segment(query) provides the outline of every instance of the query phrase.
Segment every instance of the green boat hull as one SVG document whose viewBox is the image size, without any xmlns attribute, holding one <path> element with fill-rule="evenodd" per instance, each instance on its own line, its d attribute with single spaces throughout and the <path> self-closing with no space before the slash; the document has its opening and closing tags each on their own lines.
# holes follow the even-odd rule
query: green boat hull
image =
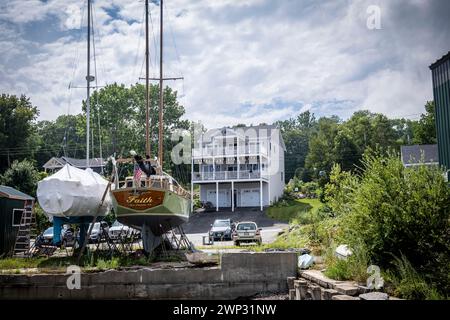
<svg viewBox="0 0 450 320">
<path fill-rule="evenodd" d="M 172 191 L 154 188 L 126 188 L 112 190 L 113 205 L 118 221 L 124 224 L 140 230 L 145 225 L 149 228 L 156 237 L 168 231 L 183 224 L 189 220 L 191 213 L 191 204 L 190 200 L 177 194 Z"/>
</svg>

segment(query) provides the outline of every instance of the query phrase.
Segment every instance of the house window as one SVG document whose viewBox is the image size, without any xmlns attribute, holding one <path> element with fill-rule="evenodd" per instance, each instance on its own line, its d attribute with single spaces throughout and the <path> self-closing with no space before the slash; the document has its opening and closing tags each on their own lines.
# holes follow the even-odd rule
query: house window
<svg viewBox="0 0 450 320">
<path fill-rule="evenodd" d="M 25 209 L 13 209 L 13 211 L 12 216 L 13 214 L 12 221 L 12 225 L 13 227 L 17 227 L 21 225 L 21 220 L 24 210 Z"/>
</svg>

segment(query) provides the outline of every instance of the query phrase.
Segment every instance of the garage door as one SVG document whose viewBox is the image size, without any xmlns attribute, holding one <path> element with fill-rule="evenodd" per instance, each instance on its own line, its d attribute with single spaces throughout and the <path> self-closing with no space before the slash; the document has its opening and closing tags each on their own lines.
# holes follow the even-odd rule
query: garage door
<svg viewBox="0 0 450 320">
<path fill-rule="evenodd" d="M 244 207 L 255 207 L 260 205 L 259 193 L 260 195 L 259 189 L 245 189 L 241 190 L 241 206 Z"/>
<path fill-rule="evenodd" d="M 220 190 L 219 193 L 219 207 L 231 207 L 231 196 L 230 191 Z M 207 193 L 207 201 L 211 202 L 215 207 L 216 205 L 216 191 L 214 190 L 209 190 Z"/>
</svg>

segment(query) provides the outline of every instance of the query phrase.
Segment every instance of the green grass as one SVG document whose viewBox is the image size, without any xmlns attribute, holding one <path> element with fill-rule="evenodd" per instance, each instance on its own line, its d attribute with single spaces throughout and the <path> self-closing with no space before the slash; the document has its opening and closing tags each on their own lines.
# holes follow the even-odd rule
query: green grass
<svg viewBox="0 0 450 320">
<path fill-rule="evenodd" d="M 299 222 L 298 220 L 302 220 L 303 216 L 307 213 L 313 211 L 317 211 L 323 204 L 317 199 L 297 199 L 293 200 L 282 200 L 267 209 L 267 216 L 275 220 L 288 222 L 293 223 Z"/>
<path fill-rule="evenodd" d="M 121 267 L 142 266 L 147 266 L 154 262 L 178 262 L 183 261 L 183 257 L 180 255 L 171 255 L 167 257 L 152 257 L 125 255 L 117 255 L 112 257 L 108 254 L 103 252 L 93 252 L 85 255 L 81 260 L 79 265 L 86 270 L 101 270 L 116 269 Z M 0 270 L 14 270 L 34 268 L 47 271 L 62 271 L 71 265 L 78 265 L 77 257 L 68 256 L 70 257 L 58 257 L 22 258 L 6 258 L 0 259 Z"/>
<path fill-rule="evenodd" d="M 4 259 L 0 259 L 0 270 L 14 269 L 31 268 L 37 268 L 42 261 L 46 259 L 47 258 L 2 258 Z"/>
<path fill-rule="evenodd" d="M 369 258 L 366 249 L 362 246 L 356 247 L 353 251 L 352 255 L 346 259 L 339 259 L 335 254 L 335 246 L 330 246 L 326 251 L 325 256 L 325 260 L 326 268 L 325 275 L 331 279 L 340 280 L 353 280 L 358 282 L 362 284 L 366 283 L 368 277 L 370 276 L 367 272 L 367 268 L 370 264 Z"/>
</svg>

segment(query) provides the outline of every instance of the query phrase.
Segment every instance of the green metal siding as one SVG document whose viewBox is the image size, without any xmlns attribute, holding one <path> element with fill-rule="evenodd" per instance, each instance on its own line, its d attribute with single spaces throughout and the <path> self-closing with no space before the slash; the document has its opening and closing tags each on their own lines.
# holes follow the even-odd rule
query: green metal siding
<svg viewBox="0 0 450 320">
<path fill-rule="evenodd" d="M 433 83 L 433 91 L 435 104 L 437 139 L 438 143 L 439 161 L 440 165 L 444 166 L 447 170 L 450 169 L 450 56 L 449 54 L 431 66 Z"/>
<path fill-rule="evenodd" d="M 10 255 L 14 249 L 15 240 L 17 235 L 18 227 L 13 227 L 13 209 L 24 209 L 24 201 L 20 200 L 5 198 L 0 198 L 0 256 Z"/>
</svg>

